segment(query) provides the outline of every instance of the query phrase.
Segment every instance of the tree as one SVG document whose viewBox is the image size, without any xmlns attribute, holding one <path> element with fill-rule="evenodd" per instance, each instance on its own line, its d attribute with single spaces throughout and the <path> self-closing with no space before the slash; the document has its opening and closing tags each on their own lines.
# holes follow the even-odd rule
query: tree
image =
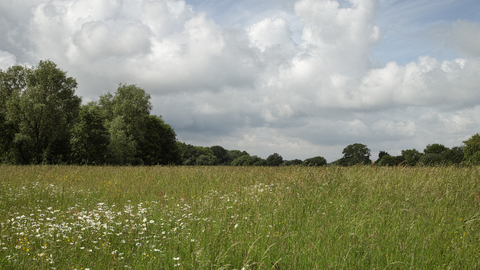
<svg viewBox="0 0 480 270">
<path fill-rule="evenodd" d="M 149 116 L 152 108 L 150 101 L 150 95 L 145 92 L 145 90 L 134 85 L 121 84 L 118 88 L 114 95 L 108 93 L 100 96 L 99 105 L 102 109 L 103 116 L 107 121 L 111 121 L 117 117 L 122 116 L 123 120 L 125 123 L 125 131 L 127 135 L 132 136 L 136 140 L 142 140 L 145 133 L 145 127 L 147 119 L 146 116 Z"/>
<path fill-rule="evenodd" d="M 214 154 L 216 158 L 218 166 L 219 165 L 226 165 L 227 161 L 228 150 L 220 146 L 212 146 L 210 148 Z"/>
<path fill-rule="evenodd" d="M 388 154 L 384 155 L 382 155 L 382 157 L 378 163 L 379 166 L 395 166 L 397 165 L 397 161 L 396 157 L 394 157 Z"/>
<path fill-rule="evenodd" d="M 280 166 L 283 162 L 283 158 L 277 153 L 275 153 L 266 158 L 266 162 L 267 166 Z"/>
<path fill-rule="evenodd" d="M 401 153 L 405 160 L 405 162 L 404 164 L 411 166 L 415 166 L 418 162 L 419 161 L 423 154 L 418 151 L 415 149 L 408 149 L 406 150 L 402 150 Z"/>
<path fill-rule="evenodd" d="M 226 160 L 225 164 L 228 165 L 232 165 L 233 161 L 242 156 L 251 156 L 246 151 L 234 150 L 229 150 L 226 157 Z"/>
<path fill-rule="evenodd" d="M 286 166 L 291 166 L 302 165 L 303 163 L 303 161 L 299 159 L 296 159 L 292 160 L 284 161 L 283 165 Z"/>
<path fill-rule="evenodd" d="M 267 165 L 266 160 L 262 159 L 262 158 L 255 155 L 254 156 L 250 156 L 249 161 L 248 161 L 250 166 L 265 166 Z"/>
<path fill-rule="evenodd" d="M 464 159 L 464 146 L 456 146 L 458 147 L 453 147 L 450 149 L 444 152 L 442 156 L 442 163 L 446 164 L 447 165 L 456 165 L 461 164 Z"/>
<path fill-rule="evenodd" d="M 196 165 L 205 166 L 211 166 L 216 164 L 216 157 L 213 155 L 209 155 L 203 154 L 198 157 L 197 157 L 196 161 Z"/>
<path fill-rule="evenodd" d="M 109 132 L 117 132 L 114 134 L 110 134 L 110 144 L 115 144 L 108 147 L 110 151 L 115 151 L 110 153 L 110 162 L 114 162 L 117 164 L 141 164 L 142 160 L 137 156 L 137 150 L 144 138 L 147 129 L 146 125 L 149 120 L 150 111 L 152 107 L 150 100 L 150 95 L 140 88 L 135 85 L 120 84 L 114 95 L 108 93 L 100 96 L 98 103 L 102 116 L 105 120 L 105 126 L 108 127 Z M 123 150 L 119 149 L 122 145 L 129 148 Z"/>
<path fill-rule="evenodd" d="M 108 163 L 114 165 L 130 165 L 136 163 L 135 157 L 137 149 L 137 142 L 133 138 L 133 136 L 126 133 L 126 124 L 122 116 L 118 116 L 108 123 L 107 121 L 107 127 L 109 135 L 109 140 L 107 160 Z"/>
<path fill-rule="evenodd" d="M 442 156 L 439 154 L 429 153 L 422 155 L 422 156 L 419 161 L 419 163 L 425 165 L 429 166 L 433 166 L 441 164 L 442 160 Z"/>
<path fill-rule="evenodd" d="M 235 159 L 231 164 L 231 166 L 265 166 L 267 165 L 265 160 L 260 157 L 256 156 L 257 155 L 252 156 L 248 155 L 243 155 Z"/>
<path fill-rule="evenodd" d="M 72 148 L 72 163 L 89 165 L 94 164 L 100 165 L 105 163 L 109 142 L 109 135 L 108 131 L 103 124 L 104 121 L 100 114 L 99 107 L 92 103 L 88 103 L 90 104 L 82 106 L 79 115 L 74 124 L 71 133 L 70 143 Z"/>
<path fill-rule="evenodd" d="M 14 125 L 15 133 L 13 145 L 16 149 L 20 163 L 52 163 L 67 162 L 70 158 L 70 132 L 73 126 L 73 121 L 78 115 L 80 109 L 81 99 L 74 94 L 77 87 L 76 79 L 66 76 L 66 72 L 57 68 L 56 64 L 50 61 L 40 61 L 38 67 L 29 68 L 16 66 L 9 73 L 14 77 L 9 80 L 7 92 L 10 97 L 6 103 L 6 123 Z"/>
<path fill-rule="evenodd" d="M 378 158 L 375 162 L 375 164 L 378 164 L 382 158 L 383 156 L 388 155 L 389 155 L 389 153 L 385 151 L 380 151 L 378 155 Z"/>
<path fill-rule="evenodd" d="M 370 157 L 370 149 L 367 148 L 367 146 L 359 143 L 349 145 L 343 150 L 342 154 L 344 154 L 344 155 L 340 161 L 340 165 L 346 166 L 350 166 L 358 164 L 362 164 L 366 165 L 371 164 Z"/>
<path fill-rule="evenodd" d="M 419 162 L 420 162 L 425 165 L 431 165 L 429 166 L 438 165 L 442 163 L 443 155 L 445 152 L 449 150 L 450 149 L 441 144 L 428 144 L 424 150 L 424 155 L 420 158 Z"/>
<path fill-rule="evenodd" d="M 231 166 L 250 166 L 250 156 L 248 155 L 242 155 L 231 162 Z"/>
<path fill-rule="evenodd" d="M 161 116 L 150 115 L 145 117 L 145 132 L 142 140 L 139 140 L 137 158 L 143 165 L 161 165 L 176 164 L 179 162 L 180 156 L 179 150 L 176 143 L 176 135 L 172 127 L 164 122 Z"/>
<path fill-rule="evenodd" d="M 396 165 L 404 164 L 405 160 L 405 158 L 401 155 L 396 156 L 394 157 L 396 161 Z"/>
<path fill-rule="evenodd" d="M 447 152 L 448 148 L 441 144 L 428 144 L 424 150 L 424 153 L 427 154 L 435 154 L 442 155 L 446 150 Z"/>
<path fill-rule="evenodd" d="M 13 142 L 18 129 L 18 124 L 7 120 L 7 103 L 12 97 L 14 93 L 19 92 L 25 89 L 27 84 L 26 77 L 26 73 L 30 70 L 20 66 L 13 66 L 4 71 L 0 70 L 0 144 L 0 162 L 9 163 L 22 163 L 22 161 L 19 153 Z"/>
<path fill-rule="evenodd" d="M 179 148 L 180 158 L 180 164 L 185 165 L 193 166 L 194 165 L 216 165 L 216 158 L 212 150 L 208 147 L 195 146 L 181 142 L 177 142 L 177 147 Z"/>
<path fill-rule="evenodd" d="M 323 166 L 327 164 L 327 163 L 326 159 L 320 156 L 318 156 L 304 160 L 303 164 L 306 166 Z"/>
<path fill-rule="evenodd" d="M 465 148 L 463 149 L 465 161 L 469 164 L 480 164 L 480 133 L 479 135 L 478 133 L 474 135 L 469 139 L 463 142 L 465 144 Z"/>
</svg>

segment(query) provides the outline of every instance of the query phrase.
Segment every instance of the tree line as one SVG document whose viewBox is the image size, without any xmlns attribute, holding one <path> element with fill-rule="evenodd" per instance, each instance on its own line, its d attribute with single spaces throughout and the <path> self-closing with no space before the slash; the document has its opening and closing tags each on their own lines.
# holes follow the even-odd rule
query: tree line
<svg viewBox="0 0 480 270">
<path fill-rule="evenodd" d="M 463 142 L 464 145 L 450 148 L 438 143 L 427 145 L 423 152 L 413 149 L 402 150 L 401 155 L 393 156 L 385 151 L 380 151 L 376 160 L 374 161 L 370 159 L 370 149 L 364 144 L 357 143 L 347 146 L 343 151 L 343 157 L 331 164 L 345 166 L 357 165 L 357 164 L 385 166 L 399 166 L 397 165 L 408 166 L 425 165 L 429 166 L 448 165 L 475 165 L 480 164 L 480 135 L 477 133 L 467 140 Z"/>
<path fill-rule="evenodd" d="M 161 116 L 152 115 L 150 97 L 143 89 L 135 85 L 120 84 L 115 93 L 101 94 L 98 101 L 82 104 L 82 99 L 74 94 L 78 85 L 75 79 L 67 76 L 67 72 L 60 69 L 51 61 L 41 61 L 37 67 L 13 66 L 5 70 L 0 70 L 0 162 L 7 164 L 68 164 L 91 165 L 186 165 L 263 166 L 288 166 L 292 165 L 313 166 L 327 165 L 327 160 L 319 155 L 305 160 L 285 160 L 276 152 L 265 159 L 239 150 L 228 150 L 220 146 L 205 147 L 195 146 L 178 141 L 172 127 L 164 122 Z M 440 164 L 473 164 L 480 163 L 480 135 L 476 134 L 466 141 L 464 146 L 449 148 L 439 144 L 428 145 L 422 154 L 414 149 L 404 150 L 400 156 L 392 156 L 384 151 L 380 152 L 378 159 L 373 163 L 370 159 L 370 151 L 366 145 L 357 143 L 347 146 L 342 153 L 344 157 L 330 164 L 345 166 L 360 164 L 375 164 L 389 166 L 401 164 L 413 166 L 417 164 L 433 165 Z"/>
</svg>

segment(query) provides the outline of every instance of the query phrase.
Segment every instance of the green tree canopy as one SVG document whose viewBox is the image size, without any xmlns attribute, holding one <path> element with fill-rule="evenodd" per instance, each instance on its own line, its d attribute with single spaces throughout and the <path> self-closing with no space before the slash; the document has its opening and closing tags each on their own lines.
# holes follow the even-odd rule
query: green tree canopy
<svg viewBox="0 0 480 270">
<path fill-rule="evenodd" d="M 145 132 L 142 140 L 139 140 L 137 158 L 143 165 L 160 165 L 177 164 L 180 160 L 180 155 L 177 143 L 176 142 L 176 135 L 172 127 L 164 122 L 160 116 L 150 115 L 145 117 Z"/>
<path fill-rule="evenodd" d="M 434 143 L 436 144 L 431 144 L 427 145 L 425 149 L 424 148 L 424 153 L 427 154 L 437 154 L 442 155 L 446 150 L 447 152 L 448 148 L 441 144 L 440 144 Z"/>
<path fill-rule="evenodd" d="M 367 165 L 371 164 L 370 157 L 370 150 L 366 145 L 358 143 L 353 144 L 349 145 L 343 150 L 342 154 L 344 155 L 340 161 L 340 165 L 346 166 L 350 166 L 358 164 L 362 164 Z"/>
<path fill-rule="evenodd" d="M 234 150 L 229 150 L 227 154 L 226 161 L 226 165 L 233 165 L 232 162 L 236 159 L 242 156 L 251 156 L 246 151 Z"/>
<path fill-rule="evenodd" d="M 429 153 L 427 154 L 423 154 L 418 163 L 424 165 L 431 166 L 440 165 L 442 162 L 442 156 L 441 154 Z"/>
<path fill-rule="evenodd" d="M 378 164 L 380 166 L 395 166 L 397 165 L 397 161 L 396 157 L 394 157 L 390 155 L 388 153 L 384 155 L 383 154 Z"/>
<path fill-rule="evenodd" d="M 126 124 L 122 116 L 118 116 L 112 120 L 106 123 L 109 135 L 109 142 L 108 149 L 107 162 L 112 165 L 129 165 L 137 163 L 137 161 L 135 158 L 137 151 L 137 142 L 133 138 L 133 136 L 126 134 Z"/>
<path fill-rule="evenodd" d="M 18 129 L 18 123 L 11 121 L 7 121 L 7 103 L 12 97 L 14 93 L 17 93 L 25 90 L 27 83 L 26 79 L 27 79 L 26 73 L 31 70 L 20 66 L 13 66 L 4 71 L 0 69 L 0 144 L 0 162 L 9 163 L 22 163 L 19 152 L 16 146 L 13 142 Z"/>
<path fill-rule="evenodd" d="M 385 151 L 380 151 L 378 155 L 378 158 L 375 162 L 375 164 L 378 164 L 382 158 L 383 156 L 388 155 L 389 155 L 389 153 Z"/>
<path fill-rule="evenodd" d="M 250 156 L 248 155 L 243 155 L 241 156 L 240 156 L 231 162 L 231 166 L 250 166 Z"/>
<path fill-rule="evenodd" d="M 147 119 L 146 116 L 149 116 L 152 108 L 150 101 L 150 95 L 145 92 L 145 90 L 134 85 L 121 84 L 113 96 L 111 93 L 101 95 L 98 103 L 102 110 L 103 117 L 109 122 L 116 118 L 121 116 L 125 124 L 125 132 L 127 136 L 131 136 L 135 141 L 142 140 L 145 133 L 145 127 Z"/>
<path fill-rule="evenodd" d="M 180 163 L 183 165 L 187 165 L 191 166 L 196 165 L 215 165 L 217 161 L 215 156 L 212 150 L 208 147 L 195 146 L 181 142 L 176 142 L 177 146 L 179 150 L 180 156 Z"/>
<path fill-rule="evenodd" d="M 480 164 L 480 134 L 476 133 L 478 134 L 473 135 L 471 138 L 466 141 L 462 142 L 465 144 L 465 148 L 463 149 L 465 161 L 469 164 Z"/>
<path fill-rule="evenodd" d="M 34 163 L 60 163 L 67 162 L 70 158 L 70 132 L 80 109 L 81 99 L 75 95 L 77 84 L 75 79 L 66 75 L 67 73 L 58 68 L 55 63 L 48 61 L 40 61 L 38 67 L 29 68 L 17 66 L 10 68 L 2 78 L 7 78 L 6 82 L 2 83 L 2 92 L 8 97 L 5 108 L 6 123 L 14 126 L 15 132 L 13 144 L 18 154 L 16 158 L 18 162 L 23 164 Z"/>
<path fill-rule="evenodd" d="M 75 123 L 71 131 L 70 143 L 72 148 L 72 159 L 73 163 L 90 165 L 95 164 L 99 165 L 105 163 L 106 159 L 109 142 L 109 134 L 107 129 L 105 128 L 103 119 L 101 116 L 99 107 L 92 103 L 88 103 L 90 104 L 82 106 L 78 117 L 75 121 Z"/>
<path fill-rule="evenodd" d="M 422 156 L 423 154 L 418 151 L 415 149 L 408 149 L 406 150 L 402 150 L 401 152 L 403 157 L 405 161 L 404 164 L 411 166 L 415 166 L 418 162 Z"/>
<path fill-rule="evenodd" d="M 283 159 L 282 156 L 277 153 L 275 153 L 266 158 L 266 165 L 269 166 L 279 166 L 283 163 Z"/>
<path fill-rule="evenodd" d="M 456 165 L 461 164 L 464 159 L 464 146 L 456 146 L 458 147 L 453 147 L 444 152 L 442 156 L 442 162 L 447 165 Z"/>
<path fill-rule="evenodd" d="M 284 161 L 283 165 L 287 166 L 291 166 L 302 165 L 303 163 L 303 161 L 299 159 L 296 159 L 292 160 Z"/>
<path fill-rule="evenodd" d="M 316 156 L 316 157 L 309 158 L 303 161 L 303 164 L 306 166 L 323 166 L 327 164 L 327 163 L 326 159 L 320 156 Z"/>
<path fill-rule="evenodd" d="M 218 166 L 219 165 L 226 165 L 228 158 L 227 159 L 228 151 L 229 150 L 227 150 L 221 146 L 217 146 L 219 145 L 210 147 L 216 158 Z"/>
</svg>

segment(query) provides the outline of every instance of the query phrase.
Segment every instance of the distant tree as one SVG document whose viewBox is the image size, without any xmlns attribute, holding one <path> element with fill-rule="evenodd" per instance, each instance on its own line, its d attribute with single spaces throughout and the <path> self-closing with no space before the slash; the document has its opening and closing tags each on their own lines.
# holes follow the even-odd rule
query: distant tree
<svg viewBox="0 0 480 270">
<path fill-rule="evenodd" d="M 441 144 L 428 144 L 424 150 L 424 155 L 420 158 L 419 162 L 423 164 L 424 165 L 429 165 L 431 166 L 438 165 L 442 164 L 443 160 L 443 155 L 450 149 Z"/>
<path fill-rule="evenodd" d="M 479 135 L 478 133 L 474 135 L 469 139 L 463 142 L 465 146 L 463 150 L 464 154 L 464 158 L 468 165 L 469 164 L 480 164 L 480 133 Z"/>
<path fill-rule="evenodd" d="M 11 121 L 7 121 L 7 103 L 14 95 L 14 94 L 25 90 L 27 85 L 27 80 L 26 75 L 30 70 L 21 66 L 13 66 L 4 71 L 0 69 L 0 163 L 10 163 L 14 164 L 21 163 L 25 163 L 20 155 L 19 149 L 17 149 L 17 145 L 14 144 L 15 135 L 19 129 L 18 123 Z"/>
<path fill-rule="evenodd" d="M 66 75 L 67 73 L 57 68 L 56 64 L 50 61 L 40 61 L 38 67 L 29 68 L 16 66 L 8 70 L 1 77 L 7 81 L 2 82 L 2 96 L 8 97 L 2 113 L 5 118 L 9 137 L 11 128 L 16 131 L 12 144 L 17 154 L 18 162 L 25 164 L 31 163 L 35 164 L 44 163 L 50 164 L 55 163 L 64 163 L 70 161 L 70 132 L 80 109 L 81 98 L 75 95 L 77 84 L 75 79 Z"/>
<path fill-rule="evenodd" d="M 193 145 L 187 144 L 183 142 L 177 141 L 176 144 L 179 151 L 180 158 L 178 164 L 179 165 L 195 165 L 196 161 L 196 152 Z"/>
<path fill-rule="evenodd" d="M 231 166 L 250 166 L 250 156 L 248 155 L 242 155 L 231 162 Z"/>
<path fill-rule="evenodd" d="M 144 128 L 147 120 L 145 117 L 149 115 L 152 108 L 150 101 L 150 95 L 146 93 L 143 89 L 134 85 L 120 84 L 114 95 L 108 93 L 100 96 L 99 104 L 106 119 L 110 121 L 119 116 L 123 117 L 126 127 L 125 132 L 129 135 L 133 136 L 136 140 L 142 138 L 145 132 Z"/>
<path fill-rule="evenodd" d="M 419 163 L 423 165 L 431 166 L 440 165 L 442 162 L 442 156 L 441 154 L 429 153 L 428 154 L 424 154 L 420 159 L 418 163 Z"/>
<path fill-rule="evenodd" d="M 353 144 L 349 145 L 343 150 L 342 154 L 344 155 L 341 160 L 339 160 L 338 164 L 345 166 L 350 166 L 358 164 L 362 164 L 367 165 L 371 164 L 370 157 L 370 149 L 365 145 L 358 143 Z"/>
<path fill-rule="evenodd" d="M 408 149 L 406 150 L 402 150 L 401 152 L 403 157 L 405 161 L 404 164 L 410 166 L 415 166 L 418 162 L 422 156 L 423 154 L 418 151 L 414 149 Z"/>
<path fill-rule="evenodd" d="M 205 154 L 201 154 L 201 155 L 197 157 L 196 161 L 196 165 L 205 166 L 211 166 L 216 164 L 216 157 L 213 155 Z"/>
<path fill-rule="evenodd" d="M 120 84 L 117 90 L 114 94 L 108 93 L 100 96 L 98 103 L 102 116 L 105 120 L 105 124 L 109 131 L 115 131 L 117 134 L 110 134 L 110 144 L 115 144 L 108 147 L 111 152 L 109 162 L 121 162 L 115 164 L 137 164 L 142 163 L 137 154 L 141 153 L 137 147 L 141 145 L 147 130 L 146 124 L 149 120 L 150 111 L 152 107 L 150 100 L 150 95 L 140 88 L 135 85 Z M 122 150 L 120 148 L 122 145 L 130 148 Z M 124 153 L 120 154 L 121 150 Z"/>
<path fill-rule="evenodd" d="M 397 165 L 397 161 L 396 157 L 394 157 L 388 154 L 384 155 L 382 155 L 382 157 L 378 163 L 379 166 L 395 166 Z"/>
<path fill-rule="evenodd" d="M 437 154 L 442 155 L 446 150 L 447 152 L 448 148 L 441 144 L 428 144 L 424 150 L 424 153 L 427 154 Z"/>
<path fill-rule="evenodd" d="M 219 145 L 210 147 L 216 158 L 218 166 L 219 165 L 226 165 L 228 158 L 227 159 L 228 151 L 229 150 L 227 150 L 221 146 L 217 146 Z"/>
<path fill-rule="evenodd" d="M 234 150 L 229 150 L 227 154 L 225 164 L 227 165 L 231 165 L 236 166 L 232 164 L 233 161 L 238 158 L 242 156 L 250 156 L 246 151 Z"/>
<path fill-rule="evenodd" d="M 325 158 L 320 156 L 316 156 L 316 157 L 309 158 L 304 160 L 303 163 L 303 165 L 308 166 L 323 166 L 327 164 L 327 162 Z"/>
<path fill-rule="evenodd" d="M 405 158 L 401 155 L 396 156 L 394 157 L 396 161 L 396 165 L 403 165 L 405 161 Z"/>
<path fill-rule="evenodd" d="M 132 135 L 127 134 L 126 129 L 126 124 L 122 116 L 118 116 L 111 121 L 107 122 L 106 126 L 109 134 L 109 141 L 107 159 L 107 163 L 113 165 L 126 165 L 128 164 L 133 165 L 138 161 L 134 158 L 137 152 L 137 143 Z"/>
<path fill-rule="evenodd" d="M 277 153 L 275 153 L 271 155 L 266 159 L 266 162 L 267 166 L 280 166 L 283 162 L 283 158 Z"/>
<path fill-rule="evenodd" d="M 457 165 L 462 163 L 464 159 L 464 146 L 458 146 L 450 149 L 444 152 L 442 156 L 442 163 L 448 165 Z"/>
<path fill-rule="evenodd" d="M 249 161 L 249 165 L 254 166 L 265 166 L 267 165 L 266 160 L 262 159 L 262 158 L 255 155 L 254 156 L 250 156 Z"/>
<path fill-rule="evenodd" d="M 82 106 L 79 115 L 74 124 L 71 133 L 70 143 L 72 148 L 72 162 L 76 164 L 83 164 L 90 165 L 94 164 L 98 165 L 106 163 L 106 158 L 109 142 L 109 135 L 108 131 L 103 124 L 104 121 L 99 112 L 99 107 L 92 103 L 88 103 L 90 104 Z"/>
<path fill-rule="evenodd" d="M 303 161 L 299 159 L 296 159 L 292 160 L 284 161 L 283 165 L 286 166 L 293 166 L 302 165 L 303 163 Z"/>
<path fill-rule="evenodd" d="M 179 150 L 176 143 L 176 135 L 172 127 L 164 122 L 161 116 L 150 115 L 145 118 L 145 132 L 142 140 L 139 140 L 137 155 L 137 160 L 140 160 L 143 165 L 161 165 L 176 164 L 179 162 L 180 156 Z"/>
<path fill-rule="evenodd" d="M 180 156 L 180 164 L 185 165 L 193 166 L 194 165 L 200 165 L 204 166 L 207 165 L 216 165 L 216 158 L 212 150 L 208 147 L 195 146 L 181 142 L 177 142 L 177 146 L 179 150 Z"/>
<path fill-rule="evenodd" d="M 380 151 L 378 155 L 378 158 L 375 162 L 375 164 L 378 164 L 382 158 L 383 156 L 388 155 L 389 155 L 389 153 L 385 151 Z"/>
</svg>

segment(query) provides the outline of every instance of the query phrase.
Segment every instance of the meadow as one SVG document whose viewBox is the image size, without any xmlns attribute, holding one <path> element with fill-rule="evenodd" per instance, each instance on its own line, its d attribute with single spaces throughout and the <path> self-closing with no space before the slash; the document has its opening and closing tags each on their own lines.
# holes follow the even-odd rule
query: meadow
<svg viewBox="0 0 480 270">
<path fill-rule="evenodd" d="M 11 269 L 280 269 L 480 269 L 480 167 L 374 167 L 370 166 L 338 167 L 160 167 L 16 166 L 0 166 L 0 269 Z"/>
</svg>

